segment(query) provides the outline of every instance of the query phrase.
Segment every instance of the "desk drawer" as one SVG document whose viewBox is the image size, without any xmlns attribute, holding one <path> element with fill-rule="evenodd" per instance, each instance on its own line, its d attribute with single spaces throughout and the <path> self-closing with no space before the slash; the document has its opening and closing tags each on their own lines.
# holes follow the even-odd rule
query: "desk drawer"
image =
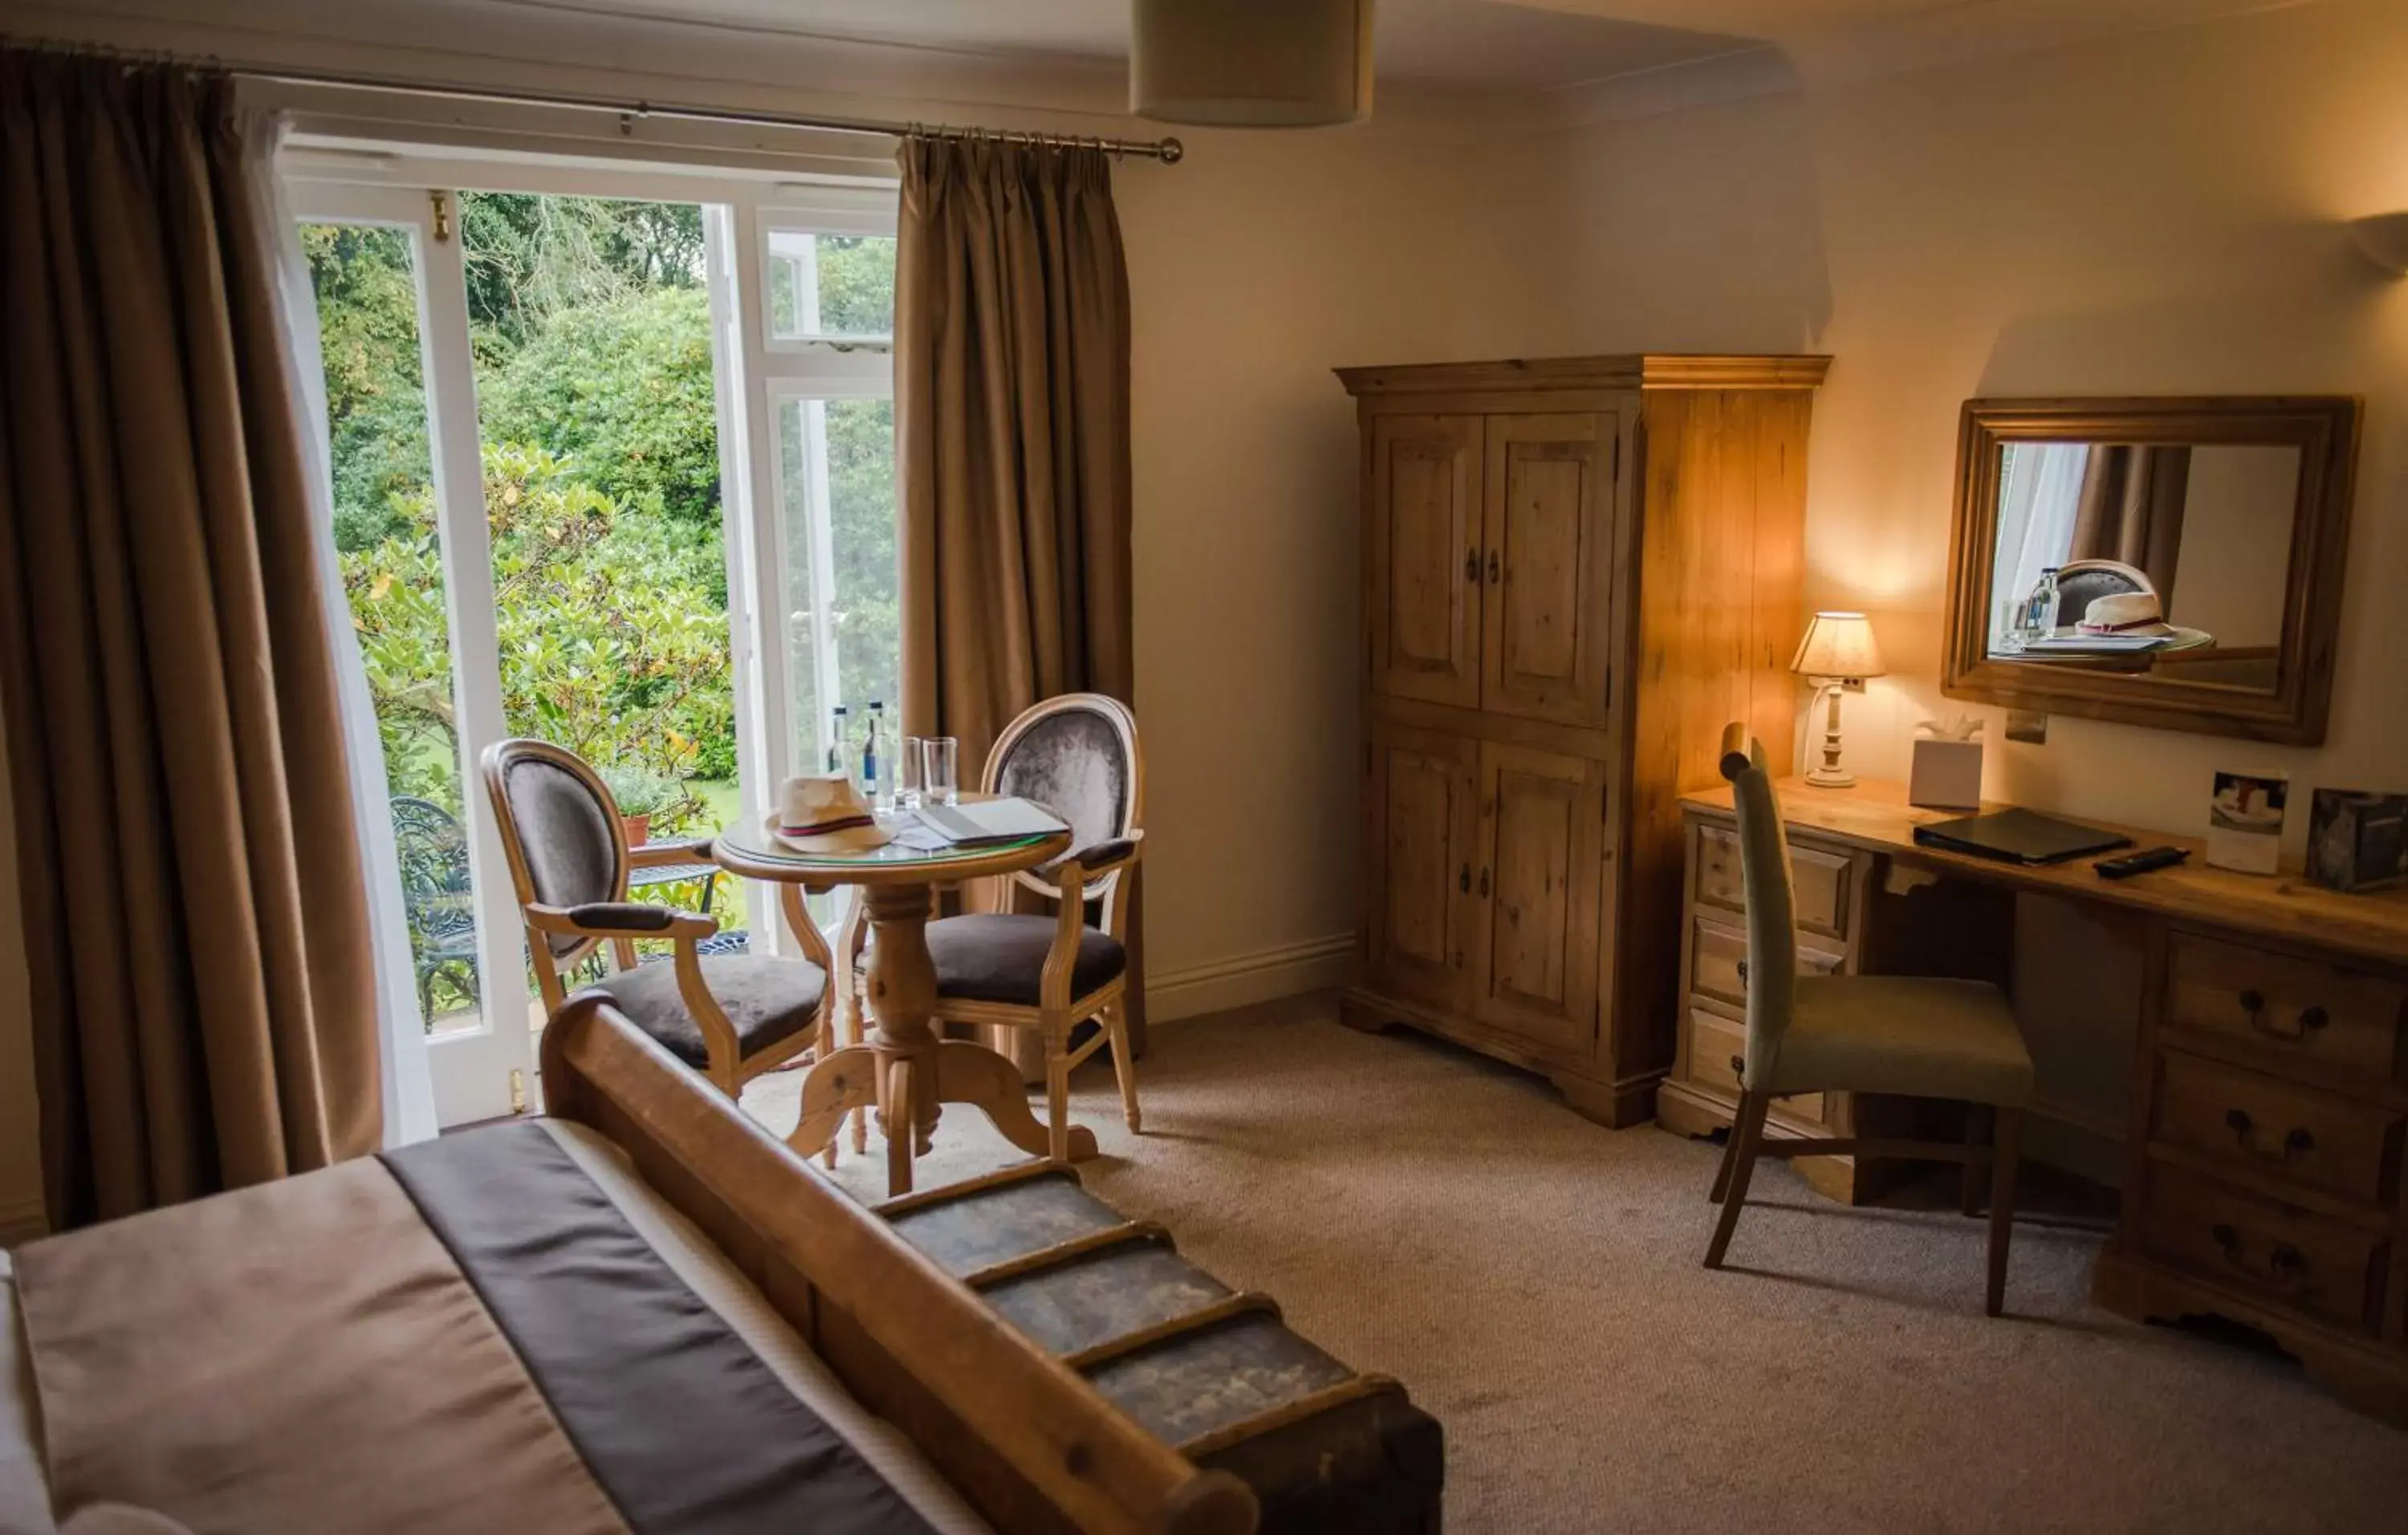
<svg viewBox="0 0 2408 1535">
<path fill-rule="evenodd" d="M 2150 1168 L 2142 1223 L 2143 1242 L 2156 1256 L 2300 1313 L 2369 1333 L 2378 1327 L 2389 1246 L 2382 1234 L 2247 1193 L 2207 1178 L 2160 1165 Z"/>
<path fill-rule="evenodd" d="M 2368 1202 L 2388 1203 L 2395 1190 L 2402 1122 L 2396 1112 L 2180 1053 L 2172 1051 L 2159 1056 L 2160 1086 L 2156 1097 L 2152 1136 L 2157 1140 L 2294 1184 Z"/>
<path fill-rule="evenodd" d="M 1847 937 L 1853 860 L 1843 853 L 1799 843 L 1793 837 L 1791 844 L 1796 917 L 1800 929 L 1842 940 Z M 1736 827 L 1726 824 L 1703 821 L 1698 825 L 1694 882 L 1697 900 L 1742 913 L 1746 906 L 1742 854 Z"/>
<path fill-rule="evenodd" d="M 1741 1091 L 1739 1066 L 1745 1056 L 1744 1024 L 1695 1005 L 1688 1010 L 1689 1081 L 1736 1100 Z M 1772 1111 L 1779 1117 L 1819 1127 L 1824 1122 L 1824 1094 L 1791 1095 L 1775 1100 Z"/>
<path fill-rule="evenodd" d="M 1691 950 L 1690 990 L 1742 1010 L 1746 1002 L 1745 967 L 1749 954 L 1744 933 L 1701 915 L 1696 919 Z M 1830 974 L 1843 968 L 1844 956 L 1800 946 L 1799 953 L 1799 974 Z"/>
<path fill-rule="evenodd" d="M 2404 1016 L 2408 1016 L 2408 987 L 2310 960 L 2179 932 L 2171 940 L 2165 1020 L 2170 1026 L 2250 1040 L 2316 1068 L 2388 1079 L 2395 1075 Z"/>
</svg>

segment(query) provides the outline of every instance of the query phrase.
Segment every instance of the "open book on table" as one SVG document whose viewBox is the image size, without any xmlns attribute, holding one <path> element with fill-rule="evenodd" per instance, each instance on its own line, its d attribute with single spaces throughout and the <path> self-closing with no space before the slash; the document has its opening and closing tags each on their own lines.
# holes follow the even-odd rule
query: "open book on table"
<svg viewBox="0 0 2408 1535">
<path fill-rule="evenodd" d="M 1056 834 L 1069 829 L 1067 824 L 1044 807 L 1023 797 L 1007 797 L 946 806 L 925 805 L 900 813 L 895 839 L 910 847 L 930 851 L 946 848 L 994 845 Z"/>
</svg>

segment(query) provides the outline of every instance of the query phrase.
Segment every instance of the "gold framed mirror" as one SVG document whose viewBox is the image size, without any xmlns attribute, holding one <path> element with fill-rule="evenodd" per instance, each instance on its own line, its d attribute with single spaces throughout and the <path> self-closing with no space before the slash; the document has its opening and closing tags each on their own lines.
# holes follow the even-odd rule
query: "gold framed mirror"
<svg viewBox="0 0 2408 1535">
<path fill-rule="evenodd" d="M 2201 397 L 1971 400 L 1960 426 L 1942 691 L 1946 696 L 2024 710 L 2297 744 L 2320 744 L 2326 733 L 2361 406 L 2350 396 Z"/>
</svg>

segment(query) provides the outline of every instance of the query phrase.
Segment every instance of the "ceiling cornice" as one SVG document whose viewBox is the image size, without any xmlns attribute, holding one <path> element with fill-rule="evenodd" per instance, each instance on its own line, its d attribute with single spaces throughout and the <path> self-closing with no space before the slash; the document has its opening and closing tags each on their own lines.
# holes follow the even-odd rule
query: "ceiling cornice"
<svg viewBox="0 0 2408 1535">
<path fill-rule="evenodd" d="M 1126 134 L 1143 126 L 1126 113 L 1125 67 L 1119 60 L 871 41 L 761 24 L 635 16 L 570 0 L 19 0 L 8 25 L 22 34 L 220 56 L 243 65 L 343 70 L 459 85 L 529 86 L 695 104 L 925 121 L 988 122 L 1076 133 Z M 1971 0 L 1885 23 L 1778 46 L 1742 46 L 1723 54 L 1541 92 L 1474 93 L 1382 88 L 1380 110 L 1370 123 L 1322 131 L 1395 141 L 1457 145 L 1546 134 L 1757 97 L 1829 89 L 2006 55 L 2035 53 L 2329 0 L 2148 0 L 2112 8 L 2089 0 L 2052 0 L 2004 22 L 1995 0 Z"/>
</svg>

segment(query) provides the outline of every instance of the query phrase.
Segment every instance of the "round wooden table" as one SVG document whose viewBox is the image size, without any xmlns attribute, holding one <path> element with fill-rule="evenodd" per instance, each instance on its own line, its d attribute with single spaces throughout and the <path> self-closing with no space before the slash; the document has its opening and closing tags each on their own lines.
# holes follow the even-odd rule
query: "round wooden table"
<svg viewBox="0 0 2408 1535">
<path fill-rule="evenodd" d="M 919 851 L 894 844 L 860 853 L 808 854 L 789 848 L 761 828 L 721 833 L 713 844 L 713 859 L 730 874 L 777 883 L 789 925 L 808 923 L 802 895 L 843 885 L 862 886 L 873 932 L 867 975 L 872 1029 L 866 1044 L 833 1050 L 815 1062 L 804 1078 L 800 1119 L 788 1143 L 807 1158 L 830 1145 L 852 1111 L 875 1106 L 887 1143 L 890 1196 L 910 1192 L 914 1155 L 928 1151 L 942 1103 L 965 1103 L 980 1108 L 1007 1140 L 1035 1155 L 1048 1155 L 1047 1130 L 1028 1108 L 1026 1086 L 1016 1062 L 982 1043 L 938 1038 L 930 1024 L 938 985 L 924 932 L 938 887 L 1032 868 L 1068 850 L 1068 832 L 974 848 Z M 1072 1159 L 1096 1155 L 1093 1132 L 1079 1127 L 1072 1132 Z"/>
</svg>

